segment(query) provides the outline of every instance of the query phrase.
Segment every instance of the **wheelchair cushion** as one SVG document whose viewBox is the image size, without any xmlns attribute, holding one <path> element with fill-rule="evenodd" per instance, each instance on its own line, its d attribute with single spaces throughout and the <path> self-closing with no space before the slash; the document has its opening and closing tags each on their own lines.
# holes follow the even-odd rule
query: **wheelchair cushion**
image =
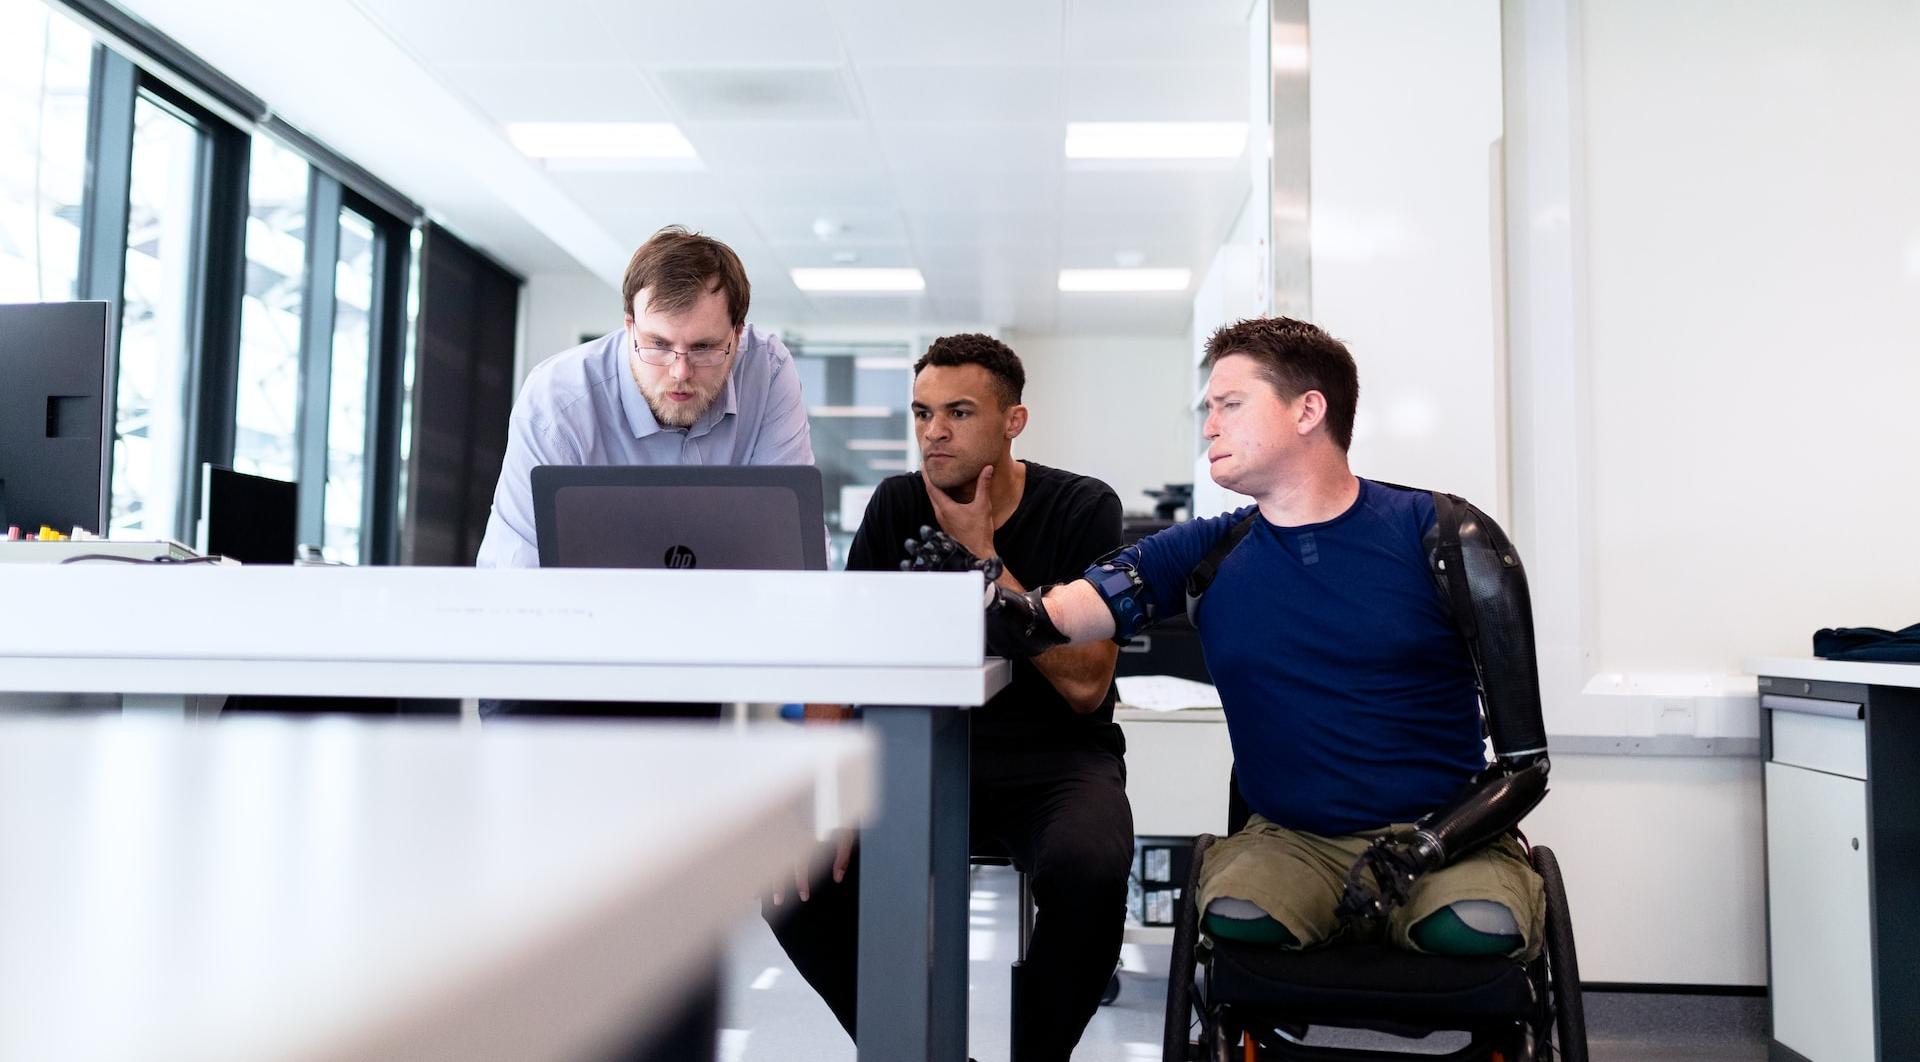
<svg viewBox="0 0 1920 1062">
<path fill-rule="evenodd" d="M 1307 1024 L 1386 1023 L 1430 1029 L 1464 1029 L 1529 1015 L 1533 1006 L 1533 987 L 1523 963 L 1510 957 L 1457 958 L 1412 953 L 1377 944 L 1339 944 L 1303 952 L 1218 940 L 1213 943 L 1213 991 L 1215 1001 L 1246 1011 Z"/>
</svg>

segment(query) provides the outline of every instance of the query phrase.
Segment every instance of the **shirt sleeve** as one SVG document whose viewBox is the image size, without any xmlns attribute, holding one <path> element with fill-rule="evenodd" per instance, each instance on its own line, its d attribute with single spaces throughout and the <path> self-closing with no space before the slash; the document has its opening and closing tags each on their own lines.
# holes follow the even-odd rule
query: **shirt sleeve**
<svg viewBox="0 0 1920 1062">
<path fill-rule="evenodd" d="M 546 464 L 581 464 L 581 456 L 567 445 L 554 426 L 540 427 L 533 403 L 524 391 L 521 400 L 516 402 L 510 417 L 509 438 L 488 522 L 475 564 L 481 568 L 534 568 L 540 566 L 531 497 L 530 473 L 535 466 Z"/>
<path fill-rule="evenodd" d="M 1155 621 L 1184 612 L 1186 579 L 1211 548 L 1255 507 L 1248 506 L 1230 513 L 1181 523 L 1143 539 L 1126 550 L 1121 557 L 1133 560 L 1148 591 Z"/>
<path fill-rule="evenodd" d="M 757 438 L 748 463 L 756 465 L 811 465 L 815 463 L 810 437 L 810 428 L 797 371 L 790 354 L 777 337 L 768 337 L 771 371 L 767 400 Z"/>
<path fill-rule="evenodd" d="M 1047 582 L 1070 581 L 1080 576 L 1088 566 L 1124 545 L 1122 505 L 1116 493 L 1104 483 L 1098 483 L 1098 488 L 1075 516 L 1077 532 L 1062 557 L 1062 570 Z"/>
</svg>

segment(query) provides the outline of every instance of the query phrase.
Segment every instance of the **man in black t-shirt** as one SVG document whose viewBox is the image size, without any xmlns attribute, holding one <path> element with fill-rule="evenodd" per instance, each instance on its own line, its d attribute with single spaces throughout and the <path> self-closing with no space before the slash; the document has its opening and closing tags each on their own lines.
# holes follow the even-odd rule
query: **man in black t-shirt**
<svg viewBox="0 0 1920 1062">
<path fill-rule="evenodd" d="M 1014 661 L 1011 684 L 972 716 L 971 823 L 975 849 L 1004 849 L 1031 878 L 1037 918 L 1016 1007 L 1021 1058 L 1034 1062 L 1068 1059 L 1115 968 L 1121 940 L 1133 838 L 1112 679 L 1117 646 L 1106 642 L 1056 650 Z M 1090 564 L 1121 545 L 1121 504 L 1111 488 L 1095 479 L 1012 458 L 1011 445 L 1028 421 L 1020 399 L 1026 376 L 1015 352 L 989 336 L 968 334 L 939 338 L 915 366 L 913 410 L 924 471 L 890 478 L 876 489 L 848 554 L 848 570 L 895 570 L 908 558 L 906 540 L 938 527 L 978 557 L 998 556 L 1005 565 L 998 581 L 1017 591 L 1079 577 Z M 857 855 L 843 846 L 826 881 L 802 884 L 796 896 L 775 896 L 765 912 L 785 950 L 851 1035 L 855 1033 Z"/>
</svg>

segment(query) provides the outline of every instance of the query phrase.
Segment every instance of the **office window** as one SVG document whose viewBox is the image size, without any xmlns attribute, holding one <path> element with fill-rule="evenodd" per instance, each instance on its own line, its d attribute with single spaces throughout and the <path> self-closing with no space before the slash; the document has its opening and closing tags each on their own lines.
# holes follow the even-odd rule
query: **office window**
<svg viewBox="0 0 1920 1062">
<path fill-rule="evenodd" d="M 310 167 L 303 158 L 264 135 L 251 140 L 248 217 L 246 223 L 246 273 L 236 396 L 236 424 L 233 466 L 239 471 L 288 480 L 295 478 L 295 450 L 300 377 L 299 364 L 303 305 Z"/>
<path fill-rule="evenodd" d="M 0 302 L 59 301 L 73 299 L 78 271 L 82 196 L 85 175 L 88 92 L 92 42 L 88 34 L 52 11 L 40 0 L 0 0 Z"/>
<path fill-rule="evenodd" d="M 374 279 L 376 236 L 373 222 L 350 208 L 341 210 L 338 220 L 338 257 L 335 271 L 332 355 L 328 394 L 323 552 L 329 560 L 353 563 L 361 559 L 361 531 L 365 505 L 367 414 L 372 335 L 371 319 Z"/>
<path fill-rule="evenodd" d="M 189 120 L 144 93 L 135 103 L 112 479 L 111 530 L 172 537 L 183 489 L 187 447 L 186 394 L 196 264 L 201 133 Z"/>
<path fill-rule="evenodd" d="M 815 457 L 823 478 L 823 507 L 831 536 L 830 566 L 840 568 L 874 487 L 884 478 L 914 468 L 909 411 L 914 347 L 908 342 L 837 342 L 785 337 L 799 372 Z"/>
</svg>

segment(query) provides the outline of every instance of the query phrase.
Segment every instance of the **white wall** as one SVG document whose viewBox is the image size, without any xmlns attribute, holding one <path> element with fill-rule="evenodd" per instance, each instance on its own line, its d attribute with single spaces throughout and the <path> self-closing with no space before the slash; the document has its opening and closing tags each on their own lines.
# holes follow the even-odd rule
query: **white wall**
<svg viewBox="0 0 1920 1062">
<path fill-rule="evenodd" d="M 1403 0 L 1342 0 L 1310 8 L 1311 298 L 1313 320 L 1350 346 L 1360 369 L 1361 397 L 1351 458 L 1357 474 L 1451 490 L 1493 511 L 1502 509 L 1501 362 L 1495 336 L 1496 146 L 1502 125 L 1500 8 L 1497 0 L 1408 3 Z"/>
<path fill-rule="evenodd" d="M 1920 517 L 1920 423 L 1909 413 L 1920 390 L 1920 208 L 1906 184 L 1920 157 L 1920 14 L 1911 7 L 1855 6 L 1840 20 L 1785 5 L 1507 0 L 1507 196 L 1515 534 L 1529 562 L 1550 731 L 1564 747 L 1570 734 L 1648 735 L 1654 742 L 1751 742 L 1760 722 L 1742 657 L 1762 653 L 1805 655 L 1811 630 L 1822 625 L 1911 623 L 1920 580 L 1907 529 Z M 1555 842 L 1566 863 L 1587 978 L 1762 985 L 1766 976 L 1760 766 L 1754 757 L 1556 757 L 1555 792 L 1533 821 L 1535 836 Z"/>
<path fill-rule="evenodd" d="M 516 381 L 521 381 L 542 360 L 579 343 L 583 334 L 599 336 L 622 326 L 619 291 L 597 277 L 583 272 L 570 274 L 538 273 L 528 276 L 522 299 L 522 342 L 517 361 Z"/>
<path fill-rule="evenodd" d="M 1192 479 L 1190 414 L 1173 396 L 1192 393 L 1192 371 L 1187 337 L 1088 336 L 1046 337 L 1011 333 L 1003 337 L 1022 359 L 1028 378 L 1024 400 L 1030 411 L 1030 424 L 1016 444 L 1016 456 L 1102 479 L 1114 488 L 1128 512 L 1151 512 L 1152 502 L 1141 491 Z"/>
<path fill-rule="evenodd" d="M 1602 669 L 1738 673 L 1748 654 L 1806 655 L 1814 628 L 1849 625 L 1902 626 L 1920 615 L 1920 296 L 1920 6 L 1667 3 L 1636 0 L 1585 4 L 1590 300 L 1593 360 L 1595 541 Z"/>
</svg>

